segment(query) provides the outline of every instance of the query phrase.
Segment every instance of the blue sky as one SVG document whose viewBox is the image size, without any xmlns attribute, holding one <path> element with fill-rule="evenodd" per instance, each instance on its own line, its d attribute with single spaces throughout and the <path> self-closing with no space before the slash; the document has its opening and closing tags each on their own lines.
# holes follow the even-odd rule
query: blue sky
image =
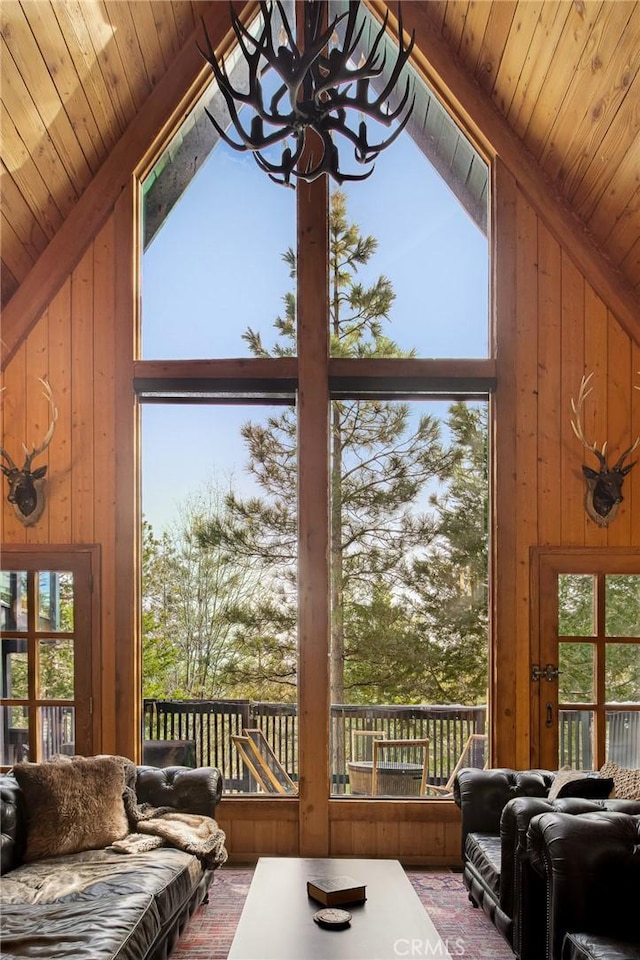
<svg viewBox="0 0 640 960">
<path fill-rule="evenodd" d="M 143 358 L 236 358 L 250 355 L 241 335 L 248 325 L 260 331 L 267 346 L 273 344 L 272 321 L 283 309 L 282 297 L 294 288 L 281 254 L 295 243 L 295 192 L 271 182 L 250 156 L 219 145 L 198 173 L 143 257 Z M 367 284 L 383 274 L 391 280 L 396 296 L 386 333 L 406 349 L 416 347 L 419 357 L 487 357 L 488 275 L 487 241 L 405 132 L 379 157 L 370 180 L 345 184 L 348 218 L 379 241 L 377 253 L 357 277 Z M 144 405 L 143 410 L 143 512 L 157 531 L 170 523 L 181 503 L 215 476 L 224 483 L 230 472 L 247 493 L 246 450 L 238 434 L 242 422 L 267 418 L 272 407 Z"/>
</svg>

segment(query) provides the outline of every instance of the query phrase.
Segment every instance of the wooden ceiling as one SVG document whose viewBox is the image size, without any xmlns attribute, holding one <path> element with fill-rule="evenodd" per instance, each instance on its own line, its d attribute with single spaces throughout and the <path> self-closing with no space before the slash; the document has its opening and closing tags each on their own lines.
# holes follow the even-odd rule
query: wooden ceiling
<svg viewBox="0 0 640 960">
<path fill-rule="evenodd" d="M 640 307 L 640 6 L 639 0 L 433 0 L 423 3 L 403 3 L 405 26 L 411 27 L 412 12 L 427 20 L 456 61 L 491 101 L 576 215 L 578 226 L 592 236 Z M 212 4 L 210 0 L 3 0 L 1 8 L 1 208 L 2 306 L 10 300 L 121 137 L 185 44 L 194 43 L 193 33 Z"/>
</svg>

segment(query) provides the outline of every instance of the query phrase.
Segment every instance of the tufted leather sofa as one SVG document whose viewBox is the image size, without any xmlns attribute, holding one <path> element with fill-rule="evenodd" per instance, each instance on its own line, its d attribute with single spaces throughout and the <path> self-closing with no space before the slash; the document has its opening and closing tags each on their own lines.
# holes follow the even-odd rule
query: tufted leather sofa
<svg viewBox="0 0 640 960">
<path fill-rule="evenodd" d="M 213 872 L 192 854 L 165 846 L 141 853 L 123 855 L 109 850 L 92 850 L 23 864 L 27 833 L 26 815 L 21 790 L 11 773 L 0 775 L 0 811 L 2 830 L 0 853 L 0 953 L 7 958 L 70 958 L 87 960 L 166 960 L 193 911 L 206 899 Z M 212 817 L 222 794 L 222 779 L 218 769 L 173 767 L 163 768 L 137 767 L 136 790 L 138 802 Z"/>
<path fill-rule="evenodd" d="M 573 818 L 563 813 L 544 813 L 533 818 L 528 829 L 527 847 L 532 871 L 541 879 L 544 889 L 546 941 L 539 960 L 636 960 L 640 959 L 640 815 L 606 812 L 599 812 Z"/>
<path fill-rule="evenodd" d="M 511 946 L 519 960 L 542 960 L 546 935 L 544 891 L 540 877 L 532 873 L 528 862 L 527 833 L 532 818 L 546 812 L 562 812 L 573 816 L 605 810 L 618 810 L 640 814 L 640 802 L 622 800 L 546 799 L 556 774 L 548 770 L 462 769 L 454 781 L 454 800 L 461 809 L 463 877 L 471 902 L 484 911 Z"/>
</svg>

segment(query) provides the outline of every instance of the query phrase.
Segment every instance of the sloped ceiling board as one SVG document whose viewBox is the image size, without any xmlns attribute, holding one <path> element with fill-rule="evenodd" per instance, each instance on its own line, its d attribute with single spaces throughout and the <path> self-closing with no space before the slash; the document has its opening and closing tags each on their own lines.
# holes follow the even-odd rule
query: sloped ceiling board
<svg viewBox="0 0 640 960">
<path fill-rule="evenodd" d="M 171 123 L 176 123 L 201 92 L 209 77 L 209 68 L 203 62 L 195 44 L 199 34 L 196 30 L 109 156 L 56 235 L 52 239 L 4 311 L 2 370 L 79 260 L 87 246 L 112 209 L 118 196 Z M 488 97 L 465 71 L 440 37 L 419 4 L 410 4 L 416 43 L 415 56 L 429 82 L 456 119 L 469 130 L 480 150 L 488 157 L 500 157 L 516 177 L 524 192 L 548 222 L 558 241 L 568 249 L 593 286 L 633 338 L 640 341 L 640 302 L 626 280 L 613 268 L 584 226 L 553 187 Z M 212 39 L 224 36 L 217 49 L 224 49 L 231 39 L 226 4 L 215 4 L 207 22 Z M 387 6 L 380 0 L 367 0 L 369 6 L 380 20 Z M 257 6 L 253 0 L 243 9 L 243 18 L 251 19 Z M 396 24 L 391 16 L 391 29 Z"/>
<path fill-rule="evenodd" d="M 478 147 L 488 157 L 501 159 L 510 171 L 529 200 L 544 218 L 551 232 L 574 260 L 599 295 L 616 316 L 626 331 L 636 342 L 640 342 L 640 300 L 627 280 L 610 262 L 582 221 L 577 217 L 514 132 L 492 101 L 464 69 L 456 56 L 437 33 L 422 4 L 410 3 L 412 26 L 416 35 L 415 57 L 432 87 L 455 117 L 475 140 Z M 380 0 L 366 0 L 369 6 L 381 20 L 387 7 Z M 394 18 L 390 28 L 397 31 L 397 23 Z M 405 13 L 405 28 L 409 24 Z"/>
</svg>

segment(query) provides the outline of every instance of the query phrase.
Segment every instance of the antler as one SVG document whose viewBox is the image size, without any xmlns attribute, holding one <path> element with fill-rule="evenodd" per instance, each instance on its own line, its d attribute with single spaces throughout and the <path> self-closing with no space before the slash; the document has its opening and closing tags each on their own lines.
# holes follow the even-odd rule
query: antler
<svg viewBox="0 0 640 960">
<path fill-rule="evenodd" d="M 577 404 L 574 401 L 573 396 L 571 399 L 571 406 L 575 419 L 571 421 L 571 426 L 576 437 L 582 442 L 585 447 L 596 455 L 602 467 L 606 467 L 606 454 L 607 442 L 605 441 L 600 452 L 596 443 L 590 444 L 584 434 L 581 421 L 581 413 L 587 396 L 591 393 L 593 388 L 589 386 L 591 380 L 594 374 L 593 370 L 588 376 L 586 375 L 582 377 Z"/>
<path fill-rule="evenodd" d="M 53 436 L 58 416 L 58 411 L 53 399 L 53 395 L 51 386 L 45 378 L 38 378 L 44 388 L 43 395 L 47 400 L 51 409 L 51 422 L 46 434 L 40 446 L 33 446 L 30 452 L 24 443 L 22 445 L 26 458 L 23 470 L 29 470 L 32 462 L 33 458 L 41 454 L 49 445 Z"/>
<path fill-rule="evenodd" d="M 346 174 L 339 170 L 338 152 L 331 135 L 341 133 L 353 146 L 355 159 L 360 164 L 370 164 L 405 128 L 415 104 L 415 95 L 411 99 L 411 83 L 409 78 L 395 108 L 390 109 L 388 101 L 413 50 L 414 33 L 405 47 L 400 4 L 398 8 L 399 48 L 395 64 L 381 92 L 369 100 L 370 81 L 383 74 L 387 54 L 377 52 L 387 29 L 388 11 L 366 57 L 356 67 L 350 66 L 366 25 L 365 20 L 357 27 L 359 2 L 350 2 L 348 11 L 337 16 L 324 31 L 321 26 L 324 5 L 319 2 L 309 3 L 304 26 L 305 44 L 302 52 L 298 49 L 280 0 L 274 3 L 282 20 L 283 42 L 275 48 L 273 40 L 273 4 L 260 0 L 263 23 L 261 32 L 255 38 L 235 13 L 231 4 L 231 24 L 248 68 L 248 91 L 240 91 L 233 87 L 224 62 L 218 63 L 203 20 L 207 51 L 199 50 L 211 67 L 240 142 L 231 138 L 207 109 L 207 114 L 219 136 L 236 151 L 252 151 L 257 163 L 276 182 L 291 186 L 291 176 L 309 182 L 326 172 L 337 181 L 367 179 L 373 168 L 361 174 Z M 369 143 L 364 118 L 354 130 L 346 121 L 348 108 L 389 127 L 397 119 L 398 127 L 390 136 L 375 143 Z M 307 126 L 318 132 L 322 146 L 322 157 L 315 163 L 299 169 Z M 273 69 L 282 82 L 266 107 L 261 79 L 266 69 Z M 268 160 L 261 152 L 288 138 L 294 139 L 294 149 L 284 146 L 279 163 Z M 342 48 L 334 47 L 326 56 L 323 52 L 336 33 L 336 27 L 347 17 Z M 240 121 L 237 104 L 246 104 L 255 111 L 248 130 Z M 290 112 L 280 112 L 280 105 L 287 93 Z M 265 123 L 276 128 L 265 134 Z M 260 70 L 262 60 L 267 65 Z"/>
</svg>

